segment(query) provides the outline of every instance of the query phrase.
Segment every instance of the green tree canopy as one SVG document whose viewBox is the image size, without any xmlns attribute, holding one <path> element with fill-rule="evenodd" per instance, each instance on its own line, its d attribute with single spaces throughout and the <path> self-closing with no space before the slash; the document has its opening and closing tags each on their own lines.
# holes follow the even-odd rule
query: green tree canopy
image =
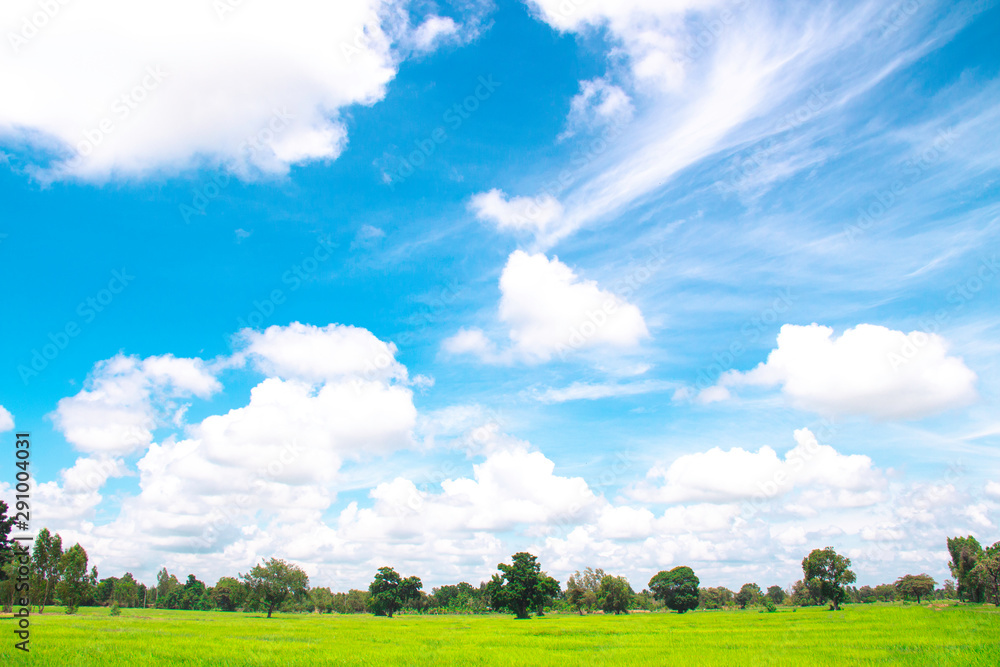
<svg viewBox="0 0 1000 667">
<path fill-rule="evenodd" d="M 933 592 L 937 582 L 931 577 L 924 573 L 916 575 L 905 575 L 897 580 L 894 585 L 903 597 L 904 599 L 909 596 L 915 597 L 918 604 L 920 603 L 920 598 Z"/>
<path fill-rule="evenodd" d="M 821 603 L 826 600 L 830 600 L 832 609 L 839 610 L 841 602 L 847 597 L 843 586 L 855 582 L 856 576 L 849 568 L 851 563 L 850 559 L 836 553 L 831 546 L 824 549 L 816 549 L 803 559 L 802 566 L 805 580 L 809 586 L 818 586 L 818 596 Z"/>
<path fill-rule="evenodd" d="M 947 546 L 951 559 L 949 566 L 951 574 L 955 577 L 959 599 L 965 601 L 982 602 L 984 589 L 982 585 L 972 573 L 983 550 L 976 538 L 971 536 L 964 537 L 947 538 Z"/>
<path fill-rule="evenodd" d="M 695 609 L 699 604 L 699 589 L 700 581 L 691 568 L 686 566 L 679 566 L 667 571 L 661 571 L 652 577 L 648 585 L 656 598 L 662 600 L 667 607 L 680 613 Z"/>
<path fill-rule="evenodd" d="M 606 575 L 601 581 L 598 593 L 601 608 L 605 613 L 626 614 L 634 596 L 634 591 L 625 577 Z"/>
<path fill-rule="evenodd" d="M 0 499 L 0 582 L 7 578 L 7 574 L 4 567 L 10 559 L 12 544 L 9 538 L 15 520 L 8 516 L 8 506 L 4 500 Z"/>
<path fill-rule="evenodd" d="M 96 571 L 94 577 L 88 579 L 87 570 L 88 556 L 83 547 L 78 542 L 62 555 L 59 562 L 59 573 L 61 580 L 57 586 L 57 594 L 69 613 L 73 613 L 84 600 L 93 584 L 91 579 L 96 578 Z"/>
<path fill-rule="evenodd" d="M 982 553 L 971 573 L 977 584 L 984 589 L 985 598 L 1000 607 L 1000 542 L 996 542 Z"/>
<path fill-rule="evenodd" d="M 767 590 L 766 595 L 775 605 L 779 605 L 783 603 L 787 596 L 786 592 L 778 585 L 772 585 Z"/>
<path fill-rule="evenodd" d="M 63 554 L 62 545 L 62 538 L 58 534 L 52 535 L 47 528 L 42 528 L 36 537 L 32 555 L 32 564 L 36 579 L 35 586 L 40 590 L 33 591 L 39 613 L 44 613 L 44 609 L 55 589 L 58 580 L 59 562 Z"/>
<path fill-rule="evenodd" d="M 243 606 L 247 596 L 247 590 L 243 583 L 232 577 L 222 577 L 209 592 L 209 596 L 214 606 L 223 611 L 231 612 Z"/>
<path fill-rule="evenodd" d="M 333 594 L 328 587 L 311 588 L 309 592 L 309 597 L 314 607 L 315 613 L 326 613 L 332 610 L 333 602 Z"/>
<path fill-rule="evenodd" d="M 249 573 L 240 575 L 244 582 L 250 595 L 267 608 L 267 618 L 271 618 L 273 611 L 290 595 L 304 595 L 308 587 L 308 576 L 300 567 L 280 559 L 272 558 L 267 561 L 254 567 Z"/>
<path fill-rule="evenodd" d="M 497 610 L 507 610 L 519 619 L 526 619 L 530 617 L 529 611 L 543 604 L 545 600 L 560 594 L 559 582 L 542 572 L 535 556 L 524 551 L 514 554 L 510 565 L 503 563 L 498 564 L 499 573 L 493 576 L 487 587 L 487 595 L 493 608 Z"/>
<path fill-rule="evenodd" d="M 387 616 L 391 618 L 408 600 L 419 599 L 422 586 L 421 580 L 417 577 L 402 578 L 392 567 L 380 567 L 368 589 L 371 596 L 369 607 L 377 616 Z"/>
<path fill-rule="evenodd" d="M 708 609 L 718 609 L 726 607 L 732 604 L 734 599 L 734 593 L 727 588 L 722 587 L 699 588 L 699 606 Z"/>
<path fill-rule="evenodd" d="M 583 572 L 577 571 L 569 577 L 567 583 L 566 598 L 570 605 L 582 615 L 585 608 L 591 611 L 598 605 L 598 593 L 602 579 L 606 576 L 602 568 L 595 569 L 588 567 Z"/>
<path fill-rule="evenodd" d="M 759 602 L 763 594 L 758 584 L 754 583 L 746 583 L 741 587 L 740 591 L 735 594 L 734 600 L 741 609 L 745 609 L 747 605 L 754 605 Z"/>
</svg>

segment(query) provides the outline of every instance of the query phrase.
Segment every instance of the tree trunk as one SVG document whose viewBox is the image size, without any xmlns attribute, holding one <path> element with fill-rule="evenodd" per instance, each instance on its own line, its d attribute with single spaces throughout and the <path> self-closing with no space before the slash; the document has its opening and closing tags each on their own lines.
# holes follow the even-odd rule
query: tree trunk
<svg viewBox="0 0 1000 667">
<path fill-rule="evenodd" d="M 272 612 L 274 608 L 274 604 L 270 604 L 268 608 L 267 618 L 270 619 L 272 616 Z"/>
<path fill-rule="evenodd" d="M 45 587 L 43 593 L 43 597 L 40 604 L 38 613 L 40 614 L 44 613 L 44 609 L 48 599 L 48 595 L 51 578 L 46 578 L 46 582 Z"/>
</svg>

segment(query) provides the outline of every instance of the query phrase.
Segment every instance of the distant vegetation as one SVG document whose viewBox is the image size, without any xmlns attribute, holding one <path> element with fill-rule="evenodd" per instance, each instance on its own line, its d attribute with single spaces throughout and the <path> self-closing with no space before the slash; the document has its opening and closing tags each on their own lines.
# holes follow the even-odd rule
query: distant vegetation
<svg viewBox="0 0 1000 667">
<path fill-rule="evenodd" d="M 132 573 L 100 579 L 95 567 L 88 568 L 88 554 L 79 543 L 64 550 L 61 537 L 43 528 L 36 537 L 31 555 L 31 603 L 42 614 L 48 605 L 59 604 L 70 614 L 82 606 L 234 611 L 263 612 L 269 617 L 276 611 L 350 614 L 367 613 L 389 617 L 400 613 L 457 614 L 508 613 L 522 619 L 552 611 L 585 613 L 625 614 L 636 611 L 676 611 L 759 608 L 771 612 L 782 606 L 828 606 L 836 611 L 842 604 L 950 599 L 1000 604 L 1000 541 L 984 550 L 973 536 L 947 538 L 951 576 L 940 589 L 928 574 L 904 574 L 892 584 L 856 587 L 850 560 L 829 547 L 811 551 L 802 561 L 803 577 L 787 589 L 771 584 L 765 593 L 757 582 L 747 582 L 736 593 L 724 587 L 703 587 L 691 567 L 679 566 L 653 574 L 646 588 L 637 593 L 626 578 L 589 567 L 570 576 L 565 587 L 543 571 L 537 557 L 524 551 L 513 555 L 511 564 L 501 563 L 492 579 L 477 586 L 465 582 L 433 588 L 428 594 L 418 576 L 401 577 L 390 565 L 379 568 L 367 590 L 335 592 L 326 587 L 310 587 L 308 575 L 298 566 L 273 557 L 236 577 L 223 577 L 211 588 L 190 573 L 183 583 L 163 567 L 153 587 L 137 581 Z M 0 607 L 9 612 L 14 602 L 14 566 L 6 540 L 10 529 L 5 505 L 0 504 Z"/>
</svg>

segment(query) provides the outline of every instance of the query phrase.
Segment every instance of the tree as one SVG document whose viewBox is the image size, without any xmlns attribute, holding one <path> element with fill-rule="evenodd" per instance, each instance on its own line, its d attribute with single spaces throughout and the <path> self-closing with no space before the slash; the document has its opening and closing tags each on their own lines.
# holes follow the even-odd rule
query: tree
<svg viewBox="0 0 1000 667">
<path fill-rule="evenodd" d="M 736 594 L 734 598 L 736 603 L 740 609 L 745 609 L 747 605 L 756 605 L 760 600 L 763 594 L 758 584 L 754 583 L 745 583 Z"/>
<path fill-rule="evenodd" d="M 678 566 L 669 571 L 660 571 L 649 580 L 649 588 L 657 599 L 662 600 L 667 607 L 680 613 L 695 609 L 699 604 L 699 580 L 691 568 L 686 566 Z"/>
<path fill-rule="evenodd" d="M 983 595 L 983 588 L 972 573 L 982 552 L 982 547 L 972 535 L 964 537 L 947 538 L 947 546 L 951 559 L 949 566 L 951 573 L 956 580 L 959 599 L 964 601 L 981 602 Z"/>
<path fill-rule="evenodd" d="M 89 588 L 94 585 L 93 578 L 87 579 L 87 568 L 88 556 L 83 547 L 77 543 L 62 555 L 59 562 L 59 573 L 61 580 L 57 586 L 57 594 L 69 613 L 75 613 L 78 607 L 84 600 Z"/>
<path fill-rule="evenodd" d="M 59 562 L 63 552 L 62 547 L 62 538 L 58 534 L 52 535 L 47 528 L 42 528 L 36 537 L 32 556 L 33 566 L 41 596 L 35 599 L 38 606 L 38 613 L 43 613 L 58 580 Z"/>
<path fill-rule="evenodd" d="M 429 607 L 433 609 L 446 609 L 451 612 L 460 613 L 481 613 L 488 610 L 484 600 L 485 584 L 479 589 L 466 582 L 461 582 L 456 585 L 447 585 L 432 589 L 432 592 L 427 601 Z"/>
<path fill-rule="evenodd" d="M 536 608 L 547 599 L 560 593 L 559 582 L 542 572 L 535 556 L 526 552 L 520 552 L 513 555 L 511 565 L 502 563 L 498 564 L 499 574 L 494 574 L 487 587 L 487 595 L 494 610 L 507 610 L 519 619 L 530 618 L 529 610 Z"/>
<path fill-rule="evenodd" d="M 11 540 L 9 540 L 9 535 L 15 522 L 14 517 L 8 517 L 8 506 L 5 501 L 0 500 L 0 581 L 4 581 L 8 576 L 4 566 L 8 563 L 13 545 Z"/>
<path fill-rule="evenodd" d="M 309 592 L 309 598 L 313 605 L 315 613 L 327 613 L 332 609 L 333 599 L 333 594 L 327 586 L 320 588 L 312 588 Z"/>
<path fill-rule="evenodd" d="M 1000 606 L 1000 542 L 996 542 L 981 554 L 976 565 L 971 572 L 972 576 L 979 585 L 983 587 L 985 594 L 985 599 L 992 601 L 994 605 Z"/>
<path fill-rule="evenodd" d="M 419 591 L 422 587 L 422 581 L 416 576 L 404 579 L 392 568 L 387 566 L 379 568 L 369 588 L 371 599 L 369 605 L 376 616 L 387 616 L 391 618 L 406 602 L 420 597 Z"/>
<path fill-rule="evenodd" d="M 831 546 L 824 549 L 815 549 L 801 561 L 805 580 L 807 584 L 818 588 L 818 598 L 821 603 L 826 600 L 830 600 L 832 610 L 839 610 L 841 603 L 846 596 L 844 585 L 856 582 L 856 576 L 849 568 L 851 563 L 850 559 L 836 553 Z"/>
<path fill-rule="evenodd" d="M 602 569 L 595 569 L 587 567 L 582 574 L 578 571 L 571 575 L 567 582 L 567 589 L 566 594 L 567 600 L 582 616 L 584 607 L 591 611 L 595 608 L 598 602 L 598 593 L 601 582 L 606 575 Z"/>
<path fill-rule="evenodd" d="M 334 594 L 332 604 L 332 609 L 338 613 L 342 614 L 351 613 L 366 613 L 370 611 L 369 607 L 371 595 L 368 591 L 364 590 L 351 589 L 348 593 L 338 593 Z"/>
<path fill-rule="evenodd" d="M 209 597 L 216 608 L 224 611 L 231 612 L 241 607 L 246 599 L 247 593 L 246 587 L 239 581 L 232 577 L 222 577 L 209 592 Z"/>
<path fill-rule="evenodd" d="M 780 586 L 774 585 L 767 589 L 766 595 L 776 606 L 781 604 L 786 600 L 787 595 L 783 589 Z"/>
<path fill-rule="evenodd" d="M 599 598 L 602 609 L 605 613 L 626 614 L 634 596 L 634 592 L 625 577 L 606 575 L 602 580 L 599 589 Z"/>
<path fill-rule="evenodd" d="M 895 583 L 896 588 L 904 598 L 911 595 L 915 597 L 918 604 L 920 603 L 920 598 L 933 592 L 937 582 L 931 577 L 924 573 L 917 575 L 906 575 L 898 579 Z"/>
<path fill-rule="evenodd" d="M 728 606 L 732 604 L 734 599 L 734 593 L 727 588 L 723 587 L 710 588 L 703 588 L 699 589 L 699 605 L 706 609 L 720 609 Z"/>
<path fill-rule="evenodd" d="M 290 595 L 304 595 L 308 587 L 308 576 L 300 567 L 280 559 L 272 558 L 262 564 L 256 565 L 249 573 L 240 575 L 252 597 L 260 601 L 267 609 L 267 618 L 271 618 L 274 610 L 279 605 Z"/>
</svg>

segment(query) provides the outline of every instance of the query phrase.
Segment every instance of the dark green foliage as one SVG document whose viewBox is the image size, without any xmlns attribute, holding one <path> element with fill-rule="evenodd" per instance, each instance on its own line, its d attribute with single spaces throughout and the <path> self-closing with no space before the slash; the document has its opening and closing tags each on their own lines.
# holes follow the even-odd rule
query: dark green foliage
<svg viewBox="0 0 1000 667">
<path fill-rule="evenodd" d="M 13 517 L 8 517 L 8 506 L 4 500 L 0 499 L 0 581 L 4 581 L 7 577 L 6 566 L 10 559 L 12 546 L 12 541 L 8 538 L 15 521 Z"/>
<path fill-rule="evenodd" d="M 669 571 L 662 571 L 653 576 L 648 585 L 656 598 L 662 600 L 667 607 L 680 613 L 684 613 L 698 607 L 700 601 L 699 590 L 700 581 L 691 568 L 686 566 L 678 566 Z"/>
<path fill-rule="evenodd" d="M 371 596 L 369 607 L 377 616 L 387 616 L 391 618 L 396 611 L 403 607 L 406 602 L 415 599 L 419 599 L 422 582 L 418 577 L 410 577 L 403 579 L 392 567 L 380 567 L 369 587 L 369 592 Z"/>
<path fill-rule="evenodd" d="M 905 575 L 899 578 L 895 583 L 896 588 L 904 599 L 909 596 L 915 597 L 918 604 L 920 603 L 920 598 L 933 592 L 937 582 L 931 577 L 924 573 L 917 575 Z"/>
<path fill-rule="evenodd" d="M 781 604 L 786 600 L 787 595 L 783 589 L 780 586 L 774 585 L 767 589 L 766 595 L 776 606 Z"/>
<path fill-rule="evenodd" d="M 59 562 L 62 556 L 62 539 L 58 534 L 52 535 L 47 528 L 43 528 L 36 537 L 32 557 L 32 564 L 34 575 L 32 595 L 40 613 L 44 613 L 44 608 L 50 601 L 55 592 L 59 574 Z"/>
<path fill-rule="evenodd" d="M 346 593 L 337 593 L 333 595 L 333 599 L 331 604 L 332 610 L 337 613 L 344 614 L 367 613 L 371 611 L 370 606 L 371 594 L 367 591 L 353 589 Z"/>
<path fill-rule="evenodd" d="M 221 577 L 214 588 L 209 590 L 209 597 L 213 605 L 217 608 L 223 611 L 230 612 L 235 611 L 243 606 L 247 596 L 247 590 L 243 583 L 232 577 Z"/>
<path fill-rule="evenodd" d="M 587 567 L 582 574 L 578 571 L 569 577 L 567 582 L 566 599 L 568 604 L 582 615 L 584 609 L 591 611 L 595 609 L 598 603 L 598 591 L 602 580 L 606 575 L 602 569 L 595 569 Z"/>
<path fill-rule="evenodd" d="M 699 606 L 705 609 L 721 609 L 734 604 L 734 593 L 726 587 L 715 587 L 713 588 L 703 588 L 699 589 Z"/>
<path fill-rule="evenodd" d="M 257 565 L 247 574 L 240 574 L 248 590 L 250 599 L 257 602 L 263 607 L 267 609 L 267 617 L 271 618 L 273 611 L 287 598 L 291 595 L 305 595 L 308 588 L 308 577 L 304 571 L 296 565 L 288 563 L 280 559 L 271 558 L 263 564 Z"/>
<path fill-rule="evenodd" d="M 847 584 L 854 583 L 856 576 L 849 568 L 851 563 L 850 559 L 836 553 L 831 546 L 824 549 L 815 549 L 801 561 L 806 585 L 817 594 L 820 601 L 830 600 L 832 610 L 838 610 L 847 596 L 843 587 Z"/>
<path fill-rule="evenodd" d="M 530 618 L 530 610 L 539 608 L 548 599 L 560 594 L 559 582 L 542 572 L 535 556 L 526 552 L 520 552 L 513 555 L 513 563 L 509 565 L 502 563 L 498 564 L 499 574 L 495 574 L 487 586 L 487 594 L 492 608 L 498 611 L 508 611 L 520 619 Z"/>
<path fill-rule="evenodd" d="M 976 538 L 971 536 L 964 537 L 947 538 L 947 548 L 951 557 L 949 568 L 957 583 L 957 593 L 960 600 L 974 602 L 982 602 L 984 594 L 984 587 L 978 579 L 972 573 L 983 550 Z"/>
<path fill-rule="evenodd" d="M 740 609 L 745 609 L 748 605 L 752 606 L 758 604 L 763 596 L 763 594 L 758 584 L 754 583 L 746 583 L 741 588 L 739 592 L 734 596 L 734 600 Z"/>
<path fill-rule="evenodd" d="M 995 605 L 1000 606 L 1000 542 L 996 542 L 982 553 L 979 557 L 976 565 L 970 573 L 975 582 L 983 589 L 984 600 L 991 602 Z"/>
<path fill-rule="evenodd" d="M 456 585 L 447 585 L 432 589 L 432 594 L 428 597 L 427 604 L 428 610 L 432 613 L 486 613 L 489 609 L 486 599 L 486 583 L 482 584 L 477 588 L 466 582 L 461 582 Z"/>
<path fill-rule="evenodd" d="M 606 613 L 627 614 L 635 593 L 625 577 L 607 575 L 602 578 L 598 592 L 601 608 Z"/>
<path fill-rule="evenodd" d="M 57 594 L 68 613 L 74 613 L 78 607 L 86 602 L 88 594 L 92 596 L 90 588 L 96 585 L 96 570 L 92 571 L 92 576 L 88 578 L 87 573 L 88 555 L 81 545 L 77 543 L 62 555 L 59 562 L 59 573 L 61 580 L 57 587 Z"/>
</svg>

